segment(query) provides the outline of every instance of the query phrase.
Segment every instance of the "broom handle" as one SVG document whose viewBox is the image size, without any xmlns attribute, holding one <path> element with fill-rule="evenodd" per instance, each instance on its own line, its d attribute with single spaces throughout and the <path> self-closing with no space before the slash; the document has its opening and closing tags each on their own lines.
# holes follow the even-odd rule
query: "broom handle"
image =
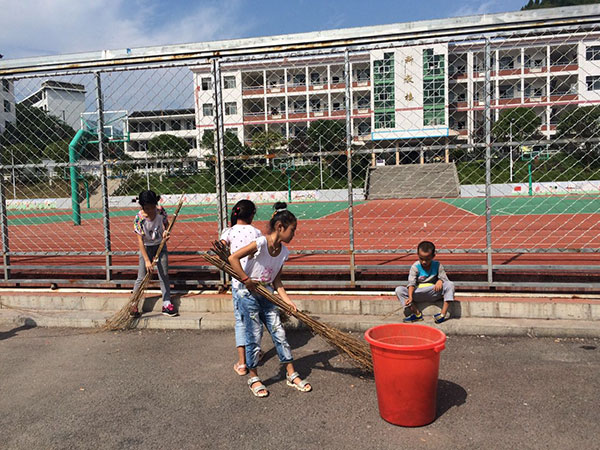
<svg viewBox="0 0 600 450">
<path fill-rule="evenodd" d="M 183 204 L 185 194 L 182 195 L 171 221 L 168 226 L 167 230 L 167 236 L 170 236 L 170 233 L 176 221 Z M 160 254 L 166 243 L 166 239 L 163 235 L 161 242 L 152 262 L 152 268 L 154 268 L 158 262 Z"/>
</svg>

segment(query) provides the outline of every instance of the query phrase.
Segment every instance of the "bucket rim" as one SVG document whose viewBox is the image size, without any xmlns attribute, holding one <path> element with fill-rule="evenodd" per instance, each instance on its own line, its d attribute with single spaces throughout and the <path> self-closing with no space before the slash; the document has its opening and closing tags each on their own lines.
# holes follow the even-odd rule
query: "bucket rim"
<svg viewBox="0 0 600 450">
<path fill-rule="evenodd" d="M 445 344 L 447 337 L 445 333 L 437 328 L 421 324 L 407 324 L 396 323 L 392 324 L 384 324 L 375 326 L 368 329 L 364 334 L 364 336 L 368 343 L 376 347 L 392 350 L 407 351 L 415 351 L 432 350 L 439 352 L 445 348 Z M 391 326 L 396 326 L 418 328 L 426 328 L 432 330 L 434 330 L 440 334 L 440 338 L 428 344 L 414 345 L 401 345 L 382 342 L 372 337 L 371 333 L 379 329 L 389 327 Z"/>
</svg>

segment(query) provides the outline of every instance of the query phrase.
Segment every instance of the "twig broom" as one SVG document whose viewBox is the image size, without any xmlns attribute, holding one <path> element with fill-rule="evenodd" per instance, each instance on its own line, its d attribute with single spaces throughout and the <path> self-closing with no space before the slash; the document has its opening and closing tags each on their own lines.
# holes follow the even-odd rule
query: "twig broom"
<svg viewBox="0 0 600 450">
<path fill-rule="evenodd" d="M 285 302 L 278 296 L 274 294 L 262 285 L 258 285 L 256 291 L 280 308 L 286 313 L 295 317 L 306 325 L 314 332 L 320 336 L 329 344 L 342 354 L 347 356 L 359 367 L 372 373 L 373 367 L 370 349 L 367 343 L 360 340 L 336 328 L 323 323 L 313 318 L 309 315 L 299 310 L 295 311 Z M 229 248 L 220 241 L 214 241 L 212 250 L 218 257 L 210 255 L 204 255 L 205 259 L 215 266 L 240 281 L 239 275 L 233 269 L 229 263 L 228 259 L 229 253 Z"/>
<path fill-rule="evenodd" d="M 151 279 L 155 267 L 158 262 L 160 254 L 167 240 L 163 237 L 152 263 L 152 269 L 147 272 L 142 282 L 139 286 L 133 293 L 125 305 L 116 313 L 110 318 L 106 320 L 106 322 L 102 327 L 102 329 L 111 331 L 118 330 L 132 329 L 136 327 L 137 323 L 137 318 L 131 315 L 131 311 L 139 311 L 140 301 L 143 299 L 147 286 Z M 167 235 L 169 236 L 184 202 L 184 195 L 182 195 L 175 212 L 167 228 Z"/>
</svg>

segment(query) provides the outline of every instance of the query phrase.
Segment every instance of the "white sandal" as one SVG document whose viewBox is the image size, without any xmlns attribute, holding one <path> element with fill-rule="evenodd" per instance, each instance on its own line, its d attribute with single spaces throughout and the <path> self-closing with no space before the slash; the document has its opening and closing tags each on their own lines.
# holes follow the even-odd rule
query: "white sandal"
<svg viewBox="0 0 600 450">
<path fill-rule="evenodd" d="M 269 394 L 268 390 L 266 388 L 262 383 L 261 379 L 258 377 L 253 377 L 249 379 L 248 380 L 248 385 L 254 396 L 261 398 L 267 397 Z M 257 383 L 255 382 L 259 382 L 261 383 L 253 388 L 252 389 L 252 384 Z M 263 393 L 259 392 L 261 391 L 266 391 Z"/>
<path fill-rule="evenodd" d="M 300 378 L 298 372 L 294 372 L 291 374 L 286 374 L 286 380 L 287 378 L 286 384 L 291 387 L 293 387 L 298 390 L 302 392 L 309 392 L 312 390 L 312 386 L 305 380 L 301 380 L 298 384 L 294 383 L 295 378 Z"/>
</svg>

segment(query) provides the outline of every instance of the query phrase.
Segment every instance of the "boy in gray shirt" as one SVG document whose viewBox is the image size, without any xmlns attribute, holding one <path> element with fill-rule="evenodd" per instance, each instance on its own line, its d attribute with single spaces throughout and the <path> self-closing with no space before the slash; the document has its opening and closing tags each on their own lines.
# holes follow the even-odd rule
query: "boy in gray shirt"
<svg viewBox="0 0 600 450">
<path fill-rule="evenodd" d="M 423 316 L 415 304 L 416 301 L 437 301 L 443 298 L 442 312 L 434 315 L 434 322 L 441 323 L 447 320 L 446 316 L 449 306 L 449 302 L 454 301 L 454 284 L 449 280 L 441 263 L 434 260 L 435 254 L 435 245 L 429 241 L 423 241 L 417 246 L 417 251 L 419 260 L 412 265 L 410 269 L 408 281 L 408 287 L 400 286 L 395 289 L 395 293 L 403 306 L 411 309 L 413 313 L 402 321 L 409 323 L 415 322 L 423 320 Z"/>
</svg>

